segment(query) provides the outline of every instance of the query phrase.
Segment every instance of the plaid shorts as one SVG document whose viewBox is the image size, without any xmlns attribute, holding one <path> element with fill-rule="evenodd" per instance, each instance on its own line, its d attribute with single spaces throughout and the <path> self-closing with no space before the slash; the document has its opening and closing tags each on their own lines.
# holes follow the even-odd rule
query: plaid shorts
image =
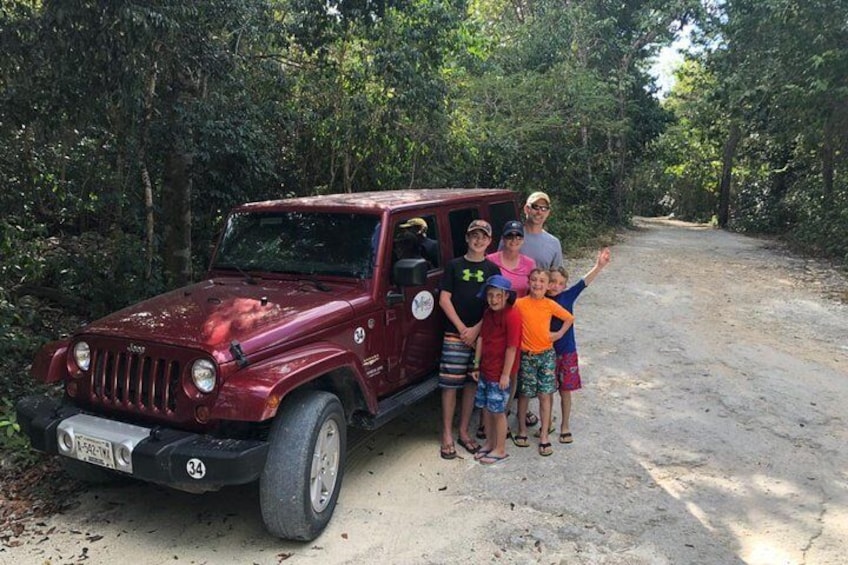
<svg viewBox="0 0 848 565">
<path fill-rule="evenodd" d="M 458 334 L 452 333 L 446 333 L 443 340 L 439 374 L 439 388 L 460 389 L 464 387 L 466 383 L 475 383 L 470 374 L 471 366 L 473 362 L 474 350 L 463 342 Z"/>
<path fill-rule="evenodd" d="M 572 391 L 580 389 L 582 386 L 579 368 L 578 356 L 576 352 L 563 354 L 556 359 L 556 374 L 559 391 Z"/>
<path fill-rule="evenodd" d="M 553 348 L 539 353 L 522 352 L 520 364 L 518 384 L 518 394 L 527 397 L 534 397 L 540 394 L 552 394 L 556 389 L 555 363 L 556 357 Z"/>
</svg>

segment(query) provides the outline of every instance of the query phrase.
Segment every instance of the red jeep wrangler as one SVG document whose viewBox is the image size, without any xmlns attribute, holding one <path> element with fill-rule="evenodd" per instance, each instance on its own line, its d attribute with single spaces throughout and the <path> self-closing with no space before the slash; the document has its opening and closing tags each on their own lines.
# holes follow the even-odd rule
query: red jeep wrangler
<svg viewBox="0 0 848 565">
<path fill-rule="evenodd" d="M 502 189 L 435 189 L 330 195 L 245 204 L 230 212 L 205 280 L 131 306 L 83 327 L 69 339 L 44 345 L 33 362 L 32 374 L 39 382 L 63 384 L 63 400 L 34 395 L 20 400 L 16 408 L 20 424 L 36 449 L 58 455 L 71 476 L 91 481 L 122 475 L 196 493 L 259 480 L 261 513 L 268 531 L 286 539 L 312 540 L 322 532 L 332 516 L 342 481 L 348 425 L 374 430 L 436 389 L 443 319 L 437 304 L 437 286 L 446 261 L 465 252 L 465 228 L 475 218 L 488 219 L 497 230 L 518 213 L 516 194 Z"/>
</svg>

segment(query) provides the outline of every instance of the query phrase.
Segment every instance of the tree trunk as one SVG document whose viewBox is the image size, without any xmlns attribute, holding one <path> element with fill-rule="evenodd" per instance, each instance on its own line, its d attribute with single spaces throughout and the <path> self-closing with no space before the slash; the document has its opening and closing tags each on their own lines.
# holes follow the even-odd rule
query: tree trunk
<svg viewBox="0 0 848 565">
<path fill-rule="evenodd" d="M 730 193 L 732 178 L 732 169 L 736 148 L 741 138 L 741 130 L 737 122 L 732 122 L 729 133 L 723 148 L 722 171 L 719 189 L 719 198 L 718 221 L 719 226 L 723 228 L 726 227 L 729 220 L 729 211 Z"/>
<path fill-rule="evenodd" d="M 192 184 L 190 173 L 192 158 L 190 154 L 182 148 L 179 139 L 165 158 L 163 182 L 164 256 L 165 274 L 168 285 L 172 287 L 184 285 L 191 281 L 191 194 Z"/>
<path fill-rule="evenodd" d="M 609 220 L 612 225 L 619 225 L 623 219 L 625 183 L 626 159 L 627 151 L 626 128 L 629 124 L 626 105 L 626 96 L 623 75 L 619 77 L 618 94 L 618 110 L 619 130 L 614 137 L 613 170 L 613 176 L 610 191 L 610 209 Z"/>
<path fill-rule="evenodd" d="M 586 172 L 586 186 L 591 187 L 593 183 L 592 156 L 589 144 L 589 133 L 588 128 L 585 124 L 585 116 L 580 127 L 582 147 L 584 153 Z"/>
<path fill-rule="evenodd" d="M 141 159 L 141 172 L 144 195 L 145 219 L 146 231 L 145 229 L 146 241 L 146 280 L 150 282 L 153 272 L 153 266 L 154 248 L 155 242 L 154 237 L 155 231 L 153 197 L 153 188 L 148 169 L 145 161 Z"/>
<path fill-rule="evenodd" d="M 832 121 L 829 117 L 825 122 L 823 134 L 823 140 L 821 158 L 823 189 L 823 194 L 825 198 L 829 200 L 833 193 L 834 179 L 834 162 L 835 154 L 833 140 L 834 134 L 832 125 Z"/>
<path fill-rule="evenodd" d="M 144 196 L 146 234 L 146 280 L 150 281 L 153 273 L 153 261 L 155 250 L 154 198 L 153 187 L 147 164 L 146 150 L 149 142 L 149 127 L 153 117 L 153 101 L 156 91 L 158 72 L 158 64 L 154 62 L 144 93 L 143 104 L 144 111 L 140 129 L 140 139 L 138 155 L 141 171 L 141 177 Z"/>
</svg>

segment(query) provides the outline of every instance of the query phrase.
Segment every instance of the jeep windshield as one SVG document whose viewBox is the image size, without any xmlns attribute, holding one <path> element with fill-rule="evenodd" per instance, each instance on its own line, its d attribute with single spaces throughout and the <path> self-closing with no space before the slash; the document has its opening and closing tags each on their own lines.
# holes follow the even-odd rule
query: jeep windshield
<svg viewBox="0 0 848 565">
<path fill-rule="evenodd" d="M 242 273 L 257 272 L 318 276 L 322 275 L 361 278 L 370 278 L 379 234 L 379 217 L 375 215 L 340 213 L 282 211 L 278 212 L 244 212 L 231 215 L 226 226 L 212 266 L 212 270 L 231 270 Z"/>
</svg>

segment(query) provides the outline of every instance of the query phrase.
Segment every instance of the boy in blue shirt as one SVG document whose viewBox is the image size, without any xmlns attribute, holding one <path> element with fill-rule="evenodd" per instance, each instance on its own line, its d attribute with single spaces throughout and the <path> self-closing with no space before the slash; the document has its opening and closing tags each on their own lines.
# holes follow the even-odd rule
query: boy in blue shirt
<svg viewBox="0 0 848 565">
<path fill-rule="evenodd" d="M 573 443 L 573 437 L 570 431 L 571 392 L 582 387 L 579 370 L 579 365 L 573 324 L 566 328 L 562 328 L 562 321 L 553 318 L 551 325 L 552 334 L 556 356 L 556 375 L 561 398 L 562 421 L 559 438 L 559 443 Z M 580 281 L 566 290 L 568 279 L 568 272 L 562 267 L 551 270 L 548 296 L 573 314 L 575 300 L 610 261 L 610 251 L 608 247 L 599 251 L 595 265 Z"/>
</svg>

